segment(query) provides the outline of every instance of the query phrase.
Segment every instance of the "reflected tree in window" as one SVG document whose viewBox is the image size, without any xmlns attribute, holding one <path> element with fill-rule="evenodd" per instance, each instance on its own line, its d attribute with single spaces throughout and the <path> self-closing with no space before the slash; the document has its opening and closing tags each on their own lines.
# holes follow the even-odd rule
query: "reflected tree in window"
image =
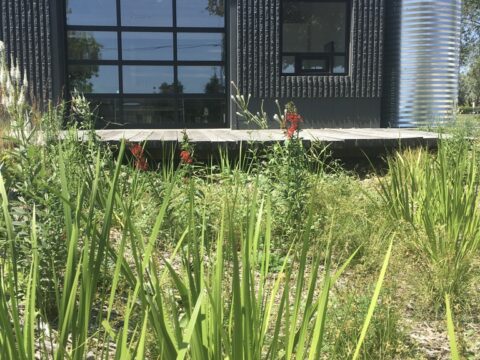
<svg viewBox="0 0 480 360">
<path fill-rule="evenodd" d="M 100 53 L 103 45 L 99 44 L 93 36 L 89 34 L 85 34 L 84 36 L 75 36 L 69 38 L 68 48 L 69 58 L 76 59 L 85 59 L 98 60 L 100 57 Z M 97 65 L 92 65 L 88 66 L 76 66 L 71 68 L 70 75 L 70 89 L 76 89 L 81 92 L 85 93 L 92 92 L 93 88 L 93 85 L 90 81 L 91 78 L 98 76 L 99 66 Z"/>
<path fill-rule="evenodd" d="M 223 93 L 225 92 L 225 88 L 224 81 L 222 81 L 215 73 L 210 79 L 210 80 L 205 86 L 205 93 L 208 94 L 218 94 Z"/>
<path fill-rule="evenodd" d="M 68 47 L 69 57 L 73 59 L 85 59 L 98 60 L 102 45 L 97 42 L 94 37 L 90 35 L 79 37 L 73 37 L 69 39 Z M 93 85 L 90 81 L 91 78 L 98 76 L 98 65 L 92 65 L 88 66 L 75 66 L 70 72 L 70 88 L 86 93 L 93 91 Z"/>
<path fill-rule="evenodd" d="M 225 11 L 224 0 L 208 0 L 207 10 L 208 10 L 211 15 L 221 16 L 223 17 L 225 13 Z"/>
<path fill-rule="evenodd" d="M 69 59 L 77 59 L 84 60 L 82 59 L 95 60 L 100 60 L 102 56 L 100 56 L 103 45 L 97 42 L 93 35 L 84 32 L 81 36 L 73 36 L 69 37 L 68 49 Z"/>
<path fill-rule="evenodd" d="M 69 85 L 70 89 L 74 89 L 82 93 L 93 93 L 93 84 L 90 80 L 94 77 L 98 77 L 98 65 L 93 65 L 91 66 L 74 66 L 70 67 L 69 74 Z"/>
<path fill-rule="evenodd" d="M 159 93 L 162 94 L 175 94 L 175 89 L 177 92 L 178 93 L 183 93 L 184 86 L 183 85 L 181 82 L 178 82 L 176 86 L 174 83 L 170 83 L 164 82 L 160 85 L 159 89 Z"/>
</svg>

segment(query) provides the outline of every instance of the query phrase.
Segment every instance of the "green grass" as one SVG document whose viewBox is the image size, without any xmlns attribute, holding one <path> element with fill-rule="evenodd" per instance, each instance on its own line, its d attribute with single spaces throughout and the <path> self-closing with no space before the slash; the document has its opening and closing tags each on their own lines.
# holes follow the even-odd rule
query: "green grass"
<svg viewBox="0 0 480 360">
<path fill-rule="evenodd" d="M 462 128 L 453 138 L 443 139 L 437 152 L 405 149 L 387 158 L 388 170 L 380 179 L 374 174 L 362 180 L 328 160 L 328 150 L 319 146 L 307 151 L 295 135 L 288 142 L 254 151 L 243 151 L 237 159 L 221 151 L 218 162 L 188 164 L 175 162 L 174 156 L 145 172 L 136 169 L 129 145 L 108 146 L 99 142 L 91 131 L 83 142 L 78 141 L 78 119 L 93 120 L 88 105 L 82 97 L 74 97 L 74 110 L 66 120 L 63 106 L 37 115 L 26 105 L 9 110 L 9 118 L 16 117 L 2 149 L 0 172 L 0 359 L 85 359 L 89 354 L 98 359 L 414 359 L 425 357 L 428 345 L 417 342 L 412 334 L 423 324 L 440 324 L 437 333 L 448 335 L 453 359 L 471 353 L 462 329 L 478 325 L 475 286 L 479 279 L 478 146 L 474 137 L 466 138 Z M 60 137 L 59 122 L 65 120 L 69 123 L 66 133 Z"/>
</svg>

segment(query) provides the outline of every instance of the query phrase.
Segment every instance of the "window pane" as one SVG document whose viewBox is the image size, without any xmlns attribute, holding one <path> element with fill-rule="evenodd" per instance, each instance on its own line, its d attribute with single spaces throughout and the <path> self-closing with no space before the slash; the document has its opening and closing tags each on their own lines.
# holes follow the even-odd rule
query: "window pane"
<svg viewBox="0 0 480 360">
<path fill-rule="evenodd" d="M 177 6 L 177 25 L 181 27 L 224 27 L 224 12 L 225 14 L 224 0 L 176 0 Z"/>
<path fill-rule="evenodd" d="M 175 104 L 173 99 L 150 99 L 135 98 L 131 99 L 124 99 L 123 105 L 124 117 L 124 124 L 131 126 L 141 126 L 174 127 L 175 123 Z"/>
<path fill-rule="evenodd" d="M 286 74 L 295 73 L 295 57 L 293 56 L 283 56 L 282 59 L 282 72 Z"/>
<path fill-rule="evenodd" d="M 303 59 L 302 62 L 302 70 L 324 72 L 328 70 L 327 67 L 327 60 L 323 59 Z"/>
<path fill-rule="evenodd" d="M 95 128 L 103 128 L 109 126 L 116 125 L 121 123 L 120 110 L 120 99 L 106 99 L 90 98 L 88 99 L 95 114 Z"/>
<path fill-rule="evenodd" d="M 119 89 L 118 74 L 118 66 L 102 65 L 71 65 L 69 68 L 68 74 L 69 87 L 72 92 L 75 89 L 83 93 L 118 93 Z"/>
<path fill-rule="evenodd" d="M 118 58 L 117 33 L 113 32 L 89 31 L 68 31 L 68 58 L 75 60 L 117 60 Z"/>
<path fill-rule="evenodd" d="M 219 99 L 182 99 L 180 103 L 180 107 L 179 111 L 184 122 L 187 127 L 207 127 L 224 126 L 226 123 L 226 104 L 225 100 Z"/>
<path fill-rule="evenodd" d="M 347 2 L 326 2 L 283 0 L 283 52 L 298 52 L 302 53 L 321 52 L 346 52 L 347 6 Z"/>
<path fill-rule="evenodd" d="M 218 94 L 225 93 L 225 81 L 224 68 L 220 66 L 179 66 L 178 69 L 179 92 L 188 93 L 197 93 Z"/>
<path fill-rule="evenodd" d="M 173 68 L 168 66 L 123 66 L 123 88 L 125 93 L 144 93 L 167 94 L 173 93 L 174 88 L 173 84 L 174 80 L 173 73 Z"/>
<path fill-rule="evenodd" d="M 172 26 L 172 0 L 121 0 L 122 22 L 122 26 Z"/>
<path fill-rule="evenodd" d="M 333 72 L 339 74 L 347 73 L 346 72 L 346 57 L 344 56 L 335 56 L 334 59 L 334 63 Z"/>
<path fill-rule="evenodd" d="M 173 34 L 169 33 L 127 32 L 123 32 L 122 35 L 122 44 L 123 60 L 164 60 L 166 61 L 173 60 Z"/>
<path fill-rule="evenodd" d="M 117 24 L 116 5 L 116 0 L 67 0 L 66 5 L 67 25 L 107 25 L 112 26 Z"/>
<path fill-rule="evenodd" d="M 178 40 L 178 60 L 203 60 L 220 61 L 224 60 L 224 35 L 216 33 L 179 33 L 177 38 Z"/>
</svg>

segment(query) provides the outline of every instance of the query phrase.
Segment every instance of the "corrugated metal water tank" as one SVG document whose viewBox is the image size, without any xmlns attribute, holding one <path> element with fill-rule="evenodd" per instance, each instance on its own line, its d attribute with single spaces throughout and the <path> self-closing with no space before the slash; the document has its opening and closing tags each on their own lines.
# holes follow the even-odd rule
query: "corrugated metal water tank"
<svg viewBox="0 0 480 360">
<path fill-rule="evenodd" d="M 386 17 L 387 31 L 385 41 L 385 70 L 383 103 L 384 125 L 395 127 L 412 127 L 441 124 L 453 119 L 458 90 L 461 17 L 461 0 L 387 0 L 387 12 Z"/>
</svg>

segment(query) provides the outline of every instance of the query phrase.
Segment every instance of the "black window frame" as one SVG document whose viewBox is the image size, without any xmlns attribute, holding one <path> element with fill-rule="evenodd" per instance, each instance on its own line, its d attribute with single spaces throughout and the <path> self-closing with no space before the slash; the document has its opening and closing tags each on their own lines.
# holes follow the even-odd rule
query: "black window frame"
<svg viewBox="0 0 480 360">
<path fill-rule="evenodd" d="M 221 106 L 225 106 L 226 112 L 222 123 L 215 123 L 215 128 L 222 128 L 229 127 L 229 76 L 230 72 L 229 65 L 229 46 L 228 27 L 229 21 L 228 0 L 224 0 L 224 27 L 177 27 L 177 0 L 172 0 L 172 26 L 167 27 L 163 26 L 156 27 L 148 26 L 121 26 L 121 0 L 115 0 L 117 25 L 113 26 L 95 25 L 70 25 L 67 21 L 67 6 L 62 6 L 63 31 L 64 37 L 63 51 L 65 62 L 65 78 L 64 83 L 68 96 L 70 92 L 68 69 L 70 65 L 114 65 L 118 67 L 118 93 L 85 93 L 86 98 L 93 101 L 99 101 L 103 99 L 113 100 L 118 99 L 118 110 L 123 121 L 124 107 L 123 103 L 125 100 L 142 98 L 149 99 L 169 99 L 174 101 L 175 123 L 178 124 L 177 128 L 193 128 L 200 127 L 193 124 L 185 123 L 185 115 L 182 110 L 182 99 L 200 99 L 222 101 Z M 183 66 L 217 66 L 223 68 L 225 82 L 224 87 L 224 93 L 213 94 L 199 93 L 180 93 L 176 91 L 172 94 L 144 93 L 125 93 L 123 87 L 123 66 L 133 65 L 172 66 L 174 75 L 173 82 L 175 89 L 178 84 L 178 67 Z M 115 32 L 117 36 L 117 44 L 118 56 L 117 60 L 74 60 L 68 58 L 68 31 L 100 31 Z M 173 38 L 173 60 L 123 60 L 122 37 L 123 32 L 154 33 L 171 33 Z M 178 60 L 178 35 L 182 33 L 214 33 L 223 35 L 223 59 L 219 61 L 211 60 Z M 126 129 L 139 127 L 134 124 L 111 124 L 107 126 L 111 128 L 120 127 Z M 162 123 L 157 123 L 149 127 L 153 128 L 162 128 Z M 149 128 L 145 125 L 141 125 L 142 128 Z"/>
<path fill-rule="evenodd" d="M 346 18 L 345 41 L 345 52 L 284 52 L 283 47 L 284 3 L 292 0 L 281 0 L 280 13 L 280 47 L 279 51 L 280 57 L 280 72 L 282 76 L 300 76 L 307 75 L 330 76 L 348 76 L 350 72 L 351 19 L 352 13 L 352 0 L 299 0 L 299 2 L 324 3 L 346 3 Z M 307 59 L 325 59 L 327 64 L 327 70 L 321 71 L 314 69 L 303 69 L 302 62 Z M 287 56 L 294 57 L 294 72 L 283 72 L 282 59 Z M 333 72 L 336 56 L 345 57 L 345 72 L 341 73 L 337 73 Z"/>
</svg>

